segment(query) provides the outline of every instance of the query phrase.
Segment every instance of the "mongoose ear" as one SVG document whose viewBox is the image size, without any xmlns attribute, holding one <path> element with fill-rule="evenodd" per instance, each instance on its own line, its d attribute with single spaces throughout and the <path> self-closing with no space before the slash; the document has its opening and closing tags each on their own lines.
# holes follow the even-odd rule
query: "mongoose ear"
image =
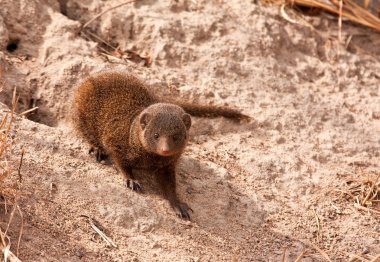
<svg viewBox="0 0 380 262">
<path fill-rule="evenodd" d="M 190 129 L 191 125 L 191 118 L 189 114 L 185 113 L 184 115 L 183 113 L 182 119 L 187 129 Z"/>
<path fill-rule="evenodd" d="M 145 112 L 146 113 L 142 113 L 139 118 L 140 124 L 143 130 L 144 129 L 145 129 L 146 126 L 149 122 L 151 118 L 151 115 L 150 114 Z"/>
</svg>

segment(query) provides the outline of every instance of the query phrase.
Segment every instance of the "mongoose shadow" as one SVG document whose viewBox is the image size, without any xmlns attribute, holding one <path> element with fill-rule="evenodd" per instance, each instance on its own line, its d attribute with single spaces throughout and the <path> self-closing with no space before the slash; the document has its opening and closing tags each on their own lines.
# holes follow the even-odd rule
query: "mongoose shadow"
<svg viewBox="0 0 380 262">
<path fill-rule="evenodd" d="M 266 214 L 261 209 L 258 203 L 256 195 L 254 198 L 247 196 L 240 192 L 239 188 L 234 186 L 232 173 L 237 176 L 238 170 L 233 170 L 222 167 L 220 163 L 205 159 L 201 161 L 185 156 L 179 164 L 178 171 L 178 191 L 190 204 L 194 210 L 194 222 L 205 228 L 211 228 L 215 227 L 223 231 L 224 226 L 231 223 L 234 220 L 239 221 L 239 224 L 243 224 L 247 226 L 261 226 L 264 222 Z"/>
<path fill-rule="evenodd" d="M 199 105 L 171 98 L 163 98 L 152 93 L 141 80 L 131 75 L 112 72 L 106 72 L 90 77 L 81 84 L 75 94 L 73 106 L 74 110 L 73 115 L 74 125 L 79 134 L 89 143 L 99 162 L 109 156 L 118 170 L 124 177 L 126 186 L 135 191 L 140 192 L 144 191 L 141 182 L 137 179 L 138 169 L 153 174 L 164 196 L 181 218 L 189 220 L 191 208 L 179 199 L 176 190 L 176 169 L 177 163 L 188 141 L 190 128 L 192 123 L 190 115 L 204 117 L 216 117 L 221 116 L 238 121 L 248 121 L 249 117 L 234 109 L 223 107 Z"/>
<path fill-rule="evenodd" d="M 205 135 L 224 135 L 232 133 L 252 132 L 257 129 L 259 126 L 258 122 L 253 119 L 249 121 L 242 121 L 237 124 L 237 122 L 233 120 L 221 118 L 216 118 L 211 120 L 197 117 L 193 118 L 192 125 L 190 132 L 190 141 L 198 136 Z"/>
</svg>

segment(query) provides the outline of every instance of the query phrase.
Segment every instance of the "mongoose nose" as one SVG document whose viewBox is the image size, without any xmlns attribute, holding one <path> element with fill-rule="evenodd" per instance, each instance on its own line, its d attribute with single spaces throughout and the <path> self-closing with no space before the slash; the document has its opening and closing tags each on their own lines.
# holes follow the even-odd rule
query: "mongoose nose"
<svg viewBox="0 0 380 262">
<path fill-rule="evenodd" d="M 164 155 L 170 155 L 171 153 L 171 151 L 169 150 L 161 150 L 161 154 Z"/>
</svg>

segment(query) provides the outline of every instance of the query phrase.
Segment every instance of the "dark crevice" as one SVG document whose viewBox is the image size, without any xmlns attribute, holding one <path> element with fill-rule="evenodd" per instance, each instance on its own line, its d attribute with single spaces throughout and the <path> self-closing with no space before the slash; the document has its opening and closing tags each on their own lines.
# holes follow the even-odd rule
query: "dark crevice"
<svg viewBox="0 0 380 262">
<path fill-rule="evenodd" d="M 20 40 L 18 39 L 11 39 L 7 45 L 6 50 L 11 53 L 17 50 L 19 45 Z"/>
<path fill-rule="evenodd" d="M 67 4 L 68 0 L 59 0 L 60 12 L 62 14 L 65 16 L 68 16 L 67 8 Z"/>
<path fill-rule="evenodd" d="M 56 115 L 53 113 L 47 105 L 47 102 L 41 99 L 35 99 L 31 93 L 21 91 L 19 94 L 19 98 L 16 110 L 17 114 L 23 113 L 26 118 L 32 121 L 52 127 L 57 126 L 58 122 Z M 9 107 L 11 107 L 12 96 L 13 90 L 7 91 L 9 92 L 4 92 L 2 97 L 0 98 L 0 102 L 3 103 Z M 27 111 L 31 109 L 34 109 L 28 113 Z"/>
<path fill-rule="evenodd" d="M 28 108 L 31 109 L 37 107 L 39 108 L 27 114 L 26 115 L 27 119 L 36 122 L 49 126 L 53 127 L 57 125 L 57 120 L 53 113 L 48 109 L 47 108 L 44 102 L 39 99 L 36 99 L 32 98 L 28 101 L 29 103 Z"/>
</svg>

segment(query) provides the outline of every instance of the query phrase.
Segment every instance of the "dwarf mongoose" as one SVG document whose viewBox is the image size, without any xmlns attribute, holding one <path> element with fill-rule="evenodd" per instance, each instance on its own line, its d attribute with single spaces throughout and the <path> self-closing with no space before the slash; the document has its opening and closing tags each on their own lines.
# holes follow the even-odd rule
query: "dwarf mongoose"
<svg viewBox="0 0 380 262">
<path fill-rule="evenodd" d="M 126 180 L 126 186 L 135 191 L 141 191 L 141 186 L 134 176 L 134 169 L 145 169 L 156 173 L 157 180 L 165 196 L 181 218 L 190 219 L 188 205 L 180 201 L 176 193 L 175 168 L 178 160 L 184 149 L 188 139 L 188 131 L 191 125 L 190 115 L 211 117 L 216 116 L 223 116 L 238 120 L 247 117 L 236 110 L 221 107 L 204 106 L 172 100 L 166 100 L 151 93 L 143 82 L 131 75 L 112 72 L 107 72 L 90 77 L 81 84 L 76 92 L 74 100 L 74 125 L 79 132 L 96 151 L 97 160 L 99 161 L 109 155 L 118 169 L 124 176 Z"/>
</svg>

